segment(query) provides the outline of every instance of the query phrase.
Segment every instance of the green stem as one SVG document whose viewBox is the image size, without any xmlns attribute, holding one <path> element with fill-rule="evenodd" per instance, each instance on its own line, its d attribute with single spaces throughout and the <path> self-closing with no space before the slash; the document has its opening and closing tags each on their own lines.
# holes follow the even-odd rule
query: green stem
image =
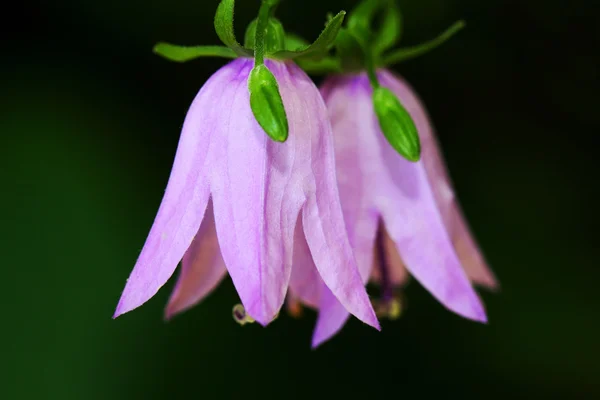
<svg viewBox="0 0 600 400">
<path fill-rule="evenodd" d="M 383 58 L 383 65 L 387 66 L 393 64 L 420 56 L 432 50 L 441 45 L 465 27 L 465 22 L 461 20 L 455 23 L 437 37 L 429 41 L 413 47 L 401 48 L 392 52 Z"/>
<path fill-rule="evenodd" d="M 255 38 L 254 54 L 255 58 L 255 66 L 264 64 L 265 40 L 265 35 L 269 19 L 271 16 L 273 10 L 279 2 L 279 0 L 262 0 L 262 2 L 257 19 Z"/>
<path fill-rule="evenodd" d="M 364 56 L 365 67 L 371 85 L 373 89 L 379 88 L 380 86 L 376 73 L 376 68 L 373 51 L 370 47 L 366 40 L 358 35 L 351 33 L 359 45 L 362 51 Z"/>
<path fill-rule="evenodd" d="M 366 54 L 366 61 L 365 59 L 367 72 L 372 88 L 374 89 L 378 88 L 380 86 L 376 72 L 375 64 L 374 63 L 372 54 Z"/>
</svg>

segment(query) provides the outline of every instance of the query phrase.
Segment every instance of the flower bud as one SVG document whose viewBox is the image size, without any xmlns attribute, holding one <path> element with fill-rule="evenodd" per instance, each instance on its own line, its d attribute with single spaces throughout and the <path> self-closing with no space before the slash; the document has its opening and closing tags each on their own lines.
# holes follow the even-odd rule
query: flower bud
<svg viewBox="0 0 600 400">
<path fill-rule="evenodd" d="M 373 101 L 375 112 L 378 118 L 380 127 L 384 135 L 392 147 L 401 155 L 410 161 L 417 162 L 420 158 L 420 143 L 418 133 L 415 125 L 410 115 L 391 91 L 384 87 L 376 87 L 373 93 Z"/>
<path fill-rule="evenodd" d="M 256 120 L 271 139 L 278 142 L 285 142 L 288 136 L 288 123 L 285 110 L 276 79 L 269 69 L 264 65 L 256 65 L 251 72 L 248 81 L 248 88 L 250 95 L 250 105 Z"/>
</svg>

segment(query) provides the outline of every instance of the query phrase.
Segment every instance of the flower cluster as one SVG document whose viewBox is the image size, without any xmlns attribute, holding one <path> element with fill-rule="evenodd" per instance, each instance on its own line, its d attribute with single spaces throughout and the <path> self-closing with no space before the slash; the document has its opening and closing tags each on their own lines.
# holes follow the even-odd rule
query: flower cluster
<svg viewBox="0 0 600 400">
<path fill-rule="evenodd" d="M 379 330 L 378 317 L 397 317 L 402 307 L 398 292 L 410 274 L 449 310 L 475 321 L 486 322 L 486 315 L 473 283 L 495 288 L 498 284 L 485 262 L 463 218 L 426 111 L 410 85 L 385 67 L 435 48 L 463 26 L 461 21 L 437 38 L 420 46 L 390 50 L 401 36 L 400 13 L 392 0 L 364 0 L 346 19 L 344 11 L 330 17 L 323 32 L 312 45 L 286 32 L 273 14 L 278 0 L 263 0 L 258 16 L 248 27 L 244 44 L 238 43 L 233 32 L 233 0 L 222 0 L 215 16 L 215 30 L 226 47 L 212 46 L 183 47 L 159 42 L 154 51 L 167 59 L 183 62 L 202 56 L 221 56 L 235 59 L 215 73 L 204 85 L 188 110 L 168 185 L 153 226 L 117 306 L 115 317 L 134 309 L 146 302 L 168 281 L 181 261 L 181 272 L 166 309 L 168 318 L 200 302 L 229 274 L 242 302 L 234 308 L 234 319 L 243 324 L 255 321 L 265 326 L 275 319 L 286 301 L 291 314 L 299 313 L 301 305 L 317 309 L 319 315 L 312 342 L 315 347 L 339 332 L 350 314 Z M 365 287 L 370 280 L 380 286 L 380 299 L 370 299 Z M 328 75 L 319 90 L 306 73 Z M 371 25 L 378 13 L 385 13 L 380 29 L 373 29 Z"/>
</svg>

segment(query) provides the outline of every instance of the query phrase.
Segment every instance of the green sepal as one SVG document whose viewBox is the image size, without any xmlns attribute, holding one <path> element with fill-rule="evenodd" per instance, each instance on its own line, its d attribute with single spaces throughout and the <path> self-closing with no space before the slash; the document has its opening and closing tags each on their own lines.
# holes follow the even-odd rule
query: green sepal
<svg viewBox="0 0 600 400">
<path fill-rule="evenodd" d="M 408 160 L 414 162 L 419 161 L 421 149 L 417 129 L 410 115 L 397 98 L 389 89 L 380 86 L 374 89 L 373 96 L 373 103 L 380 127 L 384 135 L 392 147 L 402 156 Z"/>
<path fill-rule="evenodd" d="M 384 7 L 384 15 L 381 27 L 375 35 L 372 45 L 373 52 L 377 57 L 385 51 L 393 47 L 400 40 L 402 33 L 402 15 L 397 5 L 395 0 L 387 0 L 387 7 Z"/>
<path fill-rule="evenodd" d="M 325 28 L 316 40 L 310 45 L 300 49 L 293 51 L 286 50 L 277 52 L 271 55 L 273 58 L 280 59 L 293 59 L 301 57 L 318 59 L 326 56 L 329 49 L 335 44 L 336 38 L 342 26 L 346 12 L 341 10 L 336 16 L 329 20 Z"/>
<path fill-rule="evenodd" d="M 165 42 L 159 42 L 154 46 L 153 51 L 156 54 L 168 60 L 178 62 L 186 62 L 201 57 L 212 57 L 237 58 L 237 55 L 234 51 L 227 47 L 221 46 L 184 46 L 176 45 Z"/>
<path fill-rule="evenodd" d="M 234 10 L 235 0 L 221 0 L 216 12 L 214 20 L 214 24 L 215 30 L 220 40 L 240 57 L 253 57 L 253 53 L 250 51 L 244 48 L 237 42 L 234 31 L 233 24 Z"/>
<path fill-rule="evenodd" d="M 403 48 L 396 50 L 383 57 L 383 65 L 385 66 L 397 63 L 420 56 L 431 51 L 444 43 L 458 32 L 466 26 L 465 21 L 461 20 L 455 23 L 437 37 L 436 38 L 422 44 L 415 46 Z"/>
<path fill-rule="evenodd" d="M 250 95 L 250 105 L 253 113 L 256 120 L 270 138 L 275 141 L 280 142 L 285 142 L 288 136 L 289 128 L 285 110 L 276 79 L 269 69 L 263 64 L 254 66 L 251 72 L 248 81 L 248 88 Z"/>
</svg>

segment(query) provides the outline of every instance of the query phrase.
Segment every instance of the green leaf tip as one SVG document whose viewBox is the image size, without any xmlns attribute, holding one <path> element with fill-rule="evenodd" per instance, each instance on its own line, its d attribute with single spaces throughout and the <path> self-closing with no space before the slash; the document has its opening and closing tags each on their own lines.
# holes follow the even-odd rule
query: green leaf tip
<svg viewBox="0 0 600 400">
<path fill-rule="evenodd" d="M 270 70 L 263 64 L 254 66 L 251 72 L 248 81 L 248 88 L 250 95 L 250 105 L 256 120 L 270 138 L 277 142 L 284 142 L 287 140 L 289 129 L 287 117 L 279 89 L 276 79 Z"/>
<path fill-rule="evenodd" d="M 317 39 L 312 44 L 294 51 L 286 50 L 277 52 L 273 54 L 273 58 L 282 59 L 308 58 L 313 57 L 317 59 L 324 57 L 329 49 L 334 45 L 338 34 L 342 26 L 346 13 L 345 11 L 341 11 L 328 21 L 324 29 Z"/>
<path fill-rule="evenodd" d="M 154 46 L 153 51 L 156 54 L 168 60 L 176 62 L 186 62 L 201 57 L 213 57 L 236 58 L 237 56 L 235 52 L 229 48 L 222 46 L 181 46 L 172 44 L 165 42 L 159 42 Z"/>
<path fill-rule="evenodd" d="M 438 36 L 431 40 L 415 46 L 397 49 L 383 58 L 383 65 L 388 65 L 397 63 L 423 55 L 433 50 L 443 44 L 466 26 L 465 20 L 459 20 L 452 25 Z"/>
<path fill-rule="evenodd" d="M 215 30 L 219 38 L 222 42 L 239 56 L 244 57 L 251 57 L 253 56 L 252 52 L 242 47 L 237 41 L 234 31 L 233 25 L 235 0 L 221 0 L 216 12 L 214 20 L 214 24 Z"/>
<path fill-rule="evenodd" d="M 398 153 L 409 161 L 416 162 L 420 160 L 421 147 L 417 129 L 409 113 L 401 104 L 397 97 L 388 89 L 384 87 L 376 87 L 373 93 L 373 103 L 380 127 L 384 135 L 390 144 Z"/>
</svg>

